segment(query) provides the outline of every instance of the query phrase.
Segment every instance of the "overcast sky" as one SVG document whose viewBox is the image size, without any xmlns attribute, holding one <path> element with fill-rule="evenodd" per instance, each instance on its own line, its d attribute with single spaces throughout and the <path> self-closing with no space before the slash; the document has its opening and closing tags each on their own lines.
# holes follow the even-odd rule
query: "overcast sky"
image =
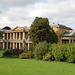
<svg viewBox="0 0 75 75">
<path fill-rule="evenodd" d="M 15 27 L 18 26 L 30 26 L 34 20 L 36 16 L 39 17 L 47 17 L 49 20 L 50 24 L 53 22 L 65 25 L 70 27 L 75 28 L 75 0 L 0 0 L 0 28 L 4 27 L 5 26 Z"/>
</svg>

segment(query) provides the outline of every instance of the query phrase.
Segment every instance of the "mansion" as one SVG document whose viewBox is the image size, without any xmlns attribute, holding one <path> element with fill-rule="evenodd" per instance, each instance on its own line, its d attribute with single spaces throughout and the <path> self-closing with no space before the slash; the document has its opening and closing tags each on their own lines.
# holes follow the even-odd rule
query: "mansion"
<svg viewBox="0 0 75 75">
<path fill-rule="evenodd" d="M 32 43 L 32 41 L 30 41 L 29 30 L 31 28 L 27 27 L 17 27 L 13 29 L 12 29 L 9 27 L 5 27 L 0 30 L 0 31 L 4 31 L 6 33 L 3 34 L 3 38 L 0 38 L 0 49 L 8 49 L 6 50 L 10 49 L 21 48 L 23 48 L 21 47 L 26 45 L 28 49 L 29 49 Z M 73 43 L 75 40 L 75 31 L 70 28 L 60 24 L 56 24 L 52 23 L 54 24 L 50 25 L 53 29 L 58 37 L 58 42 L 62 44 L 63 43 L 67 43 L 65 42 L 69 43 Z"/>
<path fill-rule="evenodd" d="M 9 49 L 22 48 L 22 46 L 26 45 L 29 50 L 30 44 L 31 46 L 32 41 L 29 40 L 29 35 L 28 37 L 29 32 L 29 28 L 27 27 L 17 27 L 13 29 L 12 29 L 9 27 L 3 27 L 5 28 L 1 29 L 1 31 L 5 31 L 4 35 L 3 33 L 3 38 L 0 38 L 0 47 L 3 49 L 7 49 L 8 50 Z"/>
</svg>

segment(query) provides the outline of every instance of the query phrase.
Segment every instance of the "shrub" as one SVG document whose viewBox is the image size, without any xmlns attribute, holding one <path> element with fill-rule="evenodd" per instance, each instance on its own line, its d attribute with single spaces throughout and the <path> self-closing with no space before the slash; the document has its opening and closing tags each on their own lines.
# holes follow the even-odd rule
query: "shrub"
<svg viewBox="0 0 75 75">
<path fill-rule="evenodd" d="M 12 54 L 8 49 L 7 51 L 3 53 L 3 56 L 12 55 Z"/>
<path fill-rule="evenodd" d="M 19 57 L 19 58 L 23 59 L 27 59 L 27 53 L 24 53 L 24 52 L 20 54 Z"/>
<path fill-rule="evenodd" d="M 23 50 L 16 49 L 15 55 L 18 55 L 24 52 Z"/>
<path fill-rule="evenodd" d="M 52 54 L 53 54 L 56 61 L 65 61 L 66 60 L 65 53 L 65 45 L 64 45 L 57 44 L 53 46 Z"/>
<path fill-rule="evenodd" d="M 33 55 L 31 51 L 26 52 L 28 53 L 24 53 L 24 52 L 19 55 L 19 58 L 24 59 L 29 59 L 33 58 Z"/>
<path fill-rule="evenodd" d="M 30 51 L 27 52 L 28 58 L 29 59 L 30 59 L 34 57 L 33 53 Z"/>
<path fill-rule="evenodd" d="M 34 51 L 35 49 L 35 45 L 31 45 L 31 48 L 30 46 L 29 51 Z"/>
<path fill-rule="evenodd" d="M 24 52 L 23 50 L 19 50 L 18 47 L 16 50 L 12 49 L 13 50 L 8 50 L 3 53 L 4 56 L 11 55 L 18 55 Z"/>
<path fill-rule="evenodd" d="M 67 46 L 66 47 L 65 55 L 66 59 L 66 61 L 71 63 L 75 63 L 75 42 L 74 44 L 70 44 Z"/>
<path fill-rule="evenodd" d="M 41 42 L 37 44 L 34 51 L 34 55 L 35 59 L 39 59 L 37 60 L 41 59 L 41 61 L 43 57 L 46 53 L 47 51 L 48 53 L 48 43 L 46 42 Z"/>
<path fill-rule="evenodd" d="M 43 60 L 46 61 L 50 61 L 48 60 L 53 61 L 54 59 L 54 57 L 51 52 L 49 52 L 44 55 L 46 56 L 43 56 Z"/>
<path fill-rule="evenodd" d="M 15 55 L 16 51 L 15 49 L 11 49 L 10 52 L 13 54 L 11 55 Z"/>
<path fill-rule="evenodd" d="M 27 46 L 24 46 L 20 49 L 23 50 L 25 52 L 29 51 L 28 50 Z"/>
<path fill-rule="evenodd" d="M 75 43 L 71 43 L 73 44 L 67 44 L 61 45 L 57 44 L 53 46 L 52 46 L 51 50 L 52 48 L 52 53 L 54 56 L 56 61 L 66 61 L 71 63 L 75 63 Z"/>
</svg>

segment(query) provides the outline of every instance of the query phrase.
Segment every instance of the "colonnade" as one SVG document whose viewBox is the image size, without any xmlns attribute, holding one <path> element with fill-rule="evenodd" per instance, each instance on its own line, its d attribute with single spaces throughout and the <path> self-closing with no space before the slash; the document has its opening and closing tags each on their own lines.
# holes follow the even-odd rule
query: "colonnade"
<svg viewBox="0 0 75 75">
<path fill-rule="evenodd" d="M 74 42 L 75 39 L 66 39 L 66 40 L 65 39 L 61 39 L 60 43 L 63 44 L 63 42 L 65 40 L 66 43 L 70 43 L 70 44 Z M 68 40 L 68 42 L 66 42 L 66 40 Z"/>
<path fill-rule="evenodd" d="M 11 49 L 12 48 L 12 49 L 15 49 L 15 48 L 20 48 L 26 44 L 23 42 L 24 40 L 26 41 L 27 40 L 28 42 L 27 44 L 28 46 L 27 46 L 29 51 L 29 36 L 28 36 L 28 39 L 25 39 L 25 32 L 14 32 L 12 33 L 10 32 L 10 33 L 5 33 L 5 34 L 3 34 L 4 37 L 3 37 L 3 40 L 7 40 L 7 42 L 3 42 L 3 49 L 5 49 L 6 48 L 8 50 L 10 48 Z M 10 44 L 10 47 L 9 46 L 8 44 Z M 7 35 L 10 34 L 10 36 Z M 8 37 L 10 37 L 10 39 Z M 12 37 L 14 38 L 12 39 Z M 12 40 L 13 42 L 11 42 Z M 20 42 L 21 40 L 22 42 Z M 21 34 L 21 33 L 23 33 Z M 5 35 L 6 34 L 6 36 Z M 20 34 L 18 35 L 18 34 Z M 29 33 L 29 32 L 28 33 Z M 13 34 L 13 35 L 12 34 Z M 11 36 L 12 35 L 12 36 Z M 5 37 L 6 37 L 6 38 Z M 9 40 L 10 40 L 10 41 Z M 9 41 L 9 42 L 8 41 Z"/>
</svg>

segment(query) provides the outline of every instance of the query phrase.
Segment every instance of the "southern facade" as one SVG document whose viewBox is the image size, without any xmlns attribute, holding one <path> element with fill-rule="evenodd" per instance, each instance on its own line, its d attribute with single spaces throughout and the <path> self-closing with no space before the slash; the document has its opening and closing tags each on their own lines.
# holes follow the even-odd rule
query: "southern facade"
<svg viewBox="0 0 75 75">
<path fill-rule="evenodd" d="M 29 30 L 31 28 L 27 27 L 17 27 L 13 29 L 12 29 L 8 27 L 3 27 L 5 28 L 1 29 L 1 31 L 5 31 L 4 35 L 3 33 L 3 38 L 0 38 L 0 48 L 3 49 L 8 49 L 6 50 L 11 49 L 20 48 L 24 46 L 27 46 L 28 50 L 29 49 L 32 43 L 32 41 L 30 41 Z M 58 37 L 58 41 L 60 44 L 67 43 L 71 43 L 75 42 L 75 31 L 70 28 L 60 24 L 56 24 L 52 23 L 54 24 L 50 25 L 53 29 L 57 35 Z"/>
<path fill-rule="evenodd" d="M 27 27 L 17 27 L 11 30 L 9 30 L 7 29 L 6 31 L 6 28 L 1 30 L 5 31 L 4 35 L 3 33 L 3 38 L 0 38 L 0 47 L 4 49 L 8 49 L 6 50 L 11 49 L 20 48 L 25 45 L 28 47 L 28 50 L 32 42 L 33 41 L 29 41 L 31 40 L 28 38 L 30 38 L 28 34 L 29 34 L 29 28 Z"/>
</svg>

